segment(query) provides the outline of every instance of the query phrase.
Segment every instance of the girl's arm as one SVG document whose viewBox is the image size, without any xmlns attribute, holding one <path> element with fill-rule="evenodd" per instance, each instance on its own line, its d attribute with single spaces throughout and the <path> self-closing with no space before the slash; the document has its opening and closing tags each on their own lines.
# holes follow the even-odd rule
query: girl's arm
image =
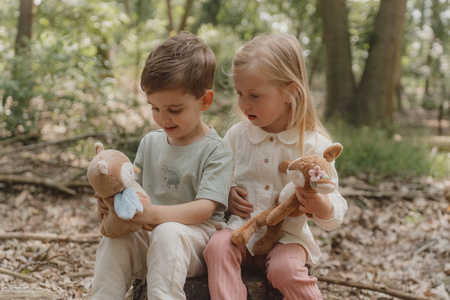
<svg viewBox="0 0 450 300">
<path fill-rule="evenodd" d="M 216 209 L 218 203 L 212 200 L 206 199 L 198 199 L 194 201 L 187 203 L 175 205 L 152 205 L 150 201 L 141 201 L 144 207 L 144 212 L 136 215 L 131 219 L 136 223 L 143 224 L 156 225 L 167 222 L 176 222 L 188 225 L 199 223 L 206 221 L 212 216 Z M 138 193 L 140 197 L 146 197 L 144 194 Z"/>
<path fill-rule="evenodd" d="M 312 211 L 313 217 L 314 222 L 320 227 L 325 230 L 330 231 L 335 229 L 339 227 L 343 221 L 346 212 L 348 207 L 347 202 L 337 190 L 329 194 L 316 194 L 316 198 L 312 197 L 308 199 L 308 203 L 306 203 L 304 198 L 309 196 L 305 191 L 303 197 L 297 190 L 297 196 L 302 204 L 305 203 L 304 208 L 298 208 L 304 212 L 308 212 Z M 310 211 L 305 211 L 308 209 Z"/>
<path fill-rule="evenodd" d="M 328 220 L 332 218 L 334 214 L 334 208 L 332 203 L 328 195 L 319 193 L 311 193 L 306 191 L 300 187 L 296 187 L 297 192 L 296 192 L 299 203 L 300 201 L 299 210 L 304 213 L 308 213 L 316 216 L 322 220 Z"/>
</svg>

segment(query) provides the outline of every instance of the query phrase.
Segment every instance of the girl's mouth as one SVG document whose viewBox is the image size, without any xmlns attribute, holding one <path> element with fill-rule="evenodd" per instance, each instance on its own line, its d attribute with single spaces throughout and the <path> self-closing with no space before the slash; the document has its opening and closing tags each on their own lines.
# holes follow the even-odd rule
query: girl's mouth
<svg viewBox="0 0 450 300">
<path fill-rule="evenodd" d="M 252 115 L 247 115 L 248 119 L 251 121 L 255 120 L 257 117 L 258 116 Z"/>
</svg>

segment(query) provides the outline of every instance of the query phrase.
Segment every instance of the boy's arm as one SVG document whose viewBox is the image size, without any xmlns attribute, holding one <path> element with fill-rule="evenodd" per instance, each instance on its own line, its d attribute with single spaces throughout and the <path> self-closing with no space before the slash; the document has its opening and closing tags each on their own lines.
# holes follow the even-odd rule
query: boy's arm
<svg viewBox="0 0 450 300">
<path fill-rule="evenodd" d="M 137 223 L 142 224 L 149 224 L 156 225 L 167 222 L 176 222 L 188 225 L 190 224 L 194 224 L 206 221 L 212 216 L 215 211 L 218 204 L 217 202 L 207 199 L 196 199 L 196 201 L 175 205 L 153 205 L 148 201 L 142 201 L 144 208 L 144 212 L 140 214 L 135 215 L 132 220 Z M 140 197 L 146 197 L 144 194 L 138 193 Z"/>
</svg>

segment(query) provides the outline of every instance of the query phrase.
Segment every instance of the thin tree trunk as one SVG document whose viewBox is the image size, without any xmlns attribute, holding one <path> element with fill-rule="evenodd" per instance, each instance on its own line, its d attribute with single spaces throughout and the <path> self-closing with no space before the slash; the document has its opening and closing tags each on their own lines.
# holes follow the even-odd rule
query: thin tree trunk
<svg viewBox="0 0 450 300">
<path fill-rule="evenodd" d="M 324 36 L 326 51 L 326 62 L 327 72 L 326 76 L 327 88 L 327 92 L 325 118 L 329 118 L 337 114 L 348 120 L 348 116 L 353 115 L 353 110 L 357 107 L 349 105 L 355 90 L 355 79 L 351 68 L 352 64 L 352 59 L 349 38 L 347 19 L 347 10 L 345 0 L 321 0 L 320 4 L 322 15 L 324 30 Z"/>
<path fill-rule="evenodd" d="M 192 8 L 194 3 L 194 0 L 187 0 L 185 7 L 184 14 L 182 20 L 180 24 L 179 31 L 180 32 L 185 30 L 187 24 L 187 20 L 191 13 Z"/>
<path fill-rule="evenodd" d="M 171 1 L 170 0 L 166 0 L 167 4 L 167 8 L 169 24 L 168 25 L 169 34 L 172 35 L 174 30 L 173 20 L 172 13 Z"/>
<path fill-rule="evenodd" d="M 33 0 L 20 0 L 20 12 L 18 26 L 18 30 L 15 43 L 15 54 L 19 56 L 22 51 L 29 51 L 29 42 L 32 37 L 32 30 L 34 19 L 35 11 L 35 6 Z"/>
</svg>

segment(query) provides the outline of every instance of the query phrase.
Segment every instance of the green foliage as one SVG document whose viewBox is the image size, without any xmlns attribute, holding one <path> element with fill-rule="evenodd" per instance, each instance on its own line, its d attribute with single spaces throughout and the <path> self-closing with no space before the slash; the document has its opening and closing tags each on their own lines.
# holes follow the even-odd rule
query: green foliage
<svg viewBox="0 0 450 300">
<path fill-rule="evenodd" d="M 2 0 L 0 4 L 0 125 L 0 139 L 29 131 L 36 131 L 70 136 L 93 131 L 114 132 L 114 141 L 107 141 L 133 157 L 139 136 L 154 128 L 150 113 L 139 85 L 139 77 L 146 57 L 155 45 L 169 36 L 166 1 L 128 1 L 129 7 L 125 7 L 125 1 L 60 1 L 54 0 L 38 1 L 31 43 L 31 52 L 16 56 L 14 50 L 20 1 Z M 323 89 L 325 68 L 319 1 L 295 0 L 279 1 L 201 0 L 195 1 L 186 29 L 199 35 L 214 51 L 217 61 L 214 105 L 204 116 L 206 122 L 210 124 L 223 136 L 232 121 L 229 114 L 234 97 L 233 83 L 228 74 L 235 50 L 258 33 L 288 32 L 297 36 L 302 44 L 309 74 L 315 74 L 312 87 Z M 405 109 L 418 106 L 433 109 L 440 106 L 450 90 L 448 49 L 449 43 L 448 27 L 449 23 L 448 1 L 409 0 L 402 58 Z M 430 147 L 414 143 L 408 138 L 396 142 L 392 130 L 368 129 L 354 129 L 338 125 L 334 133 L 346 149 L 337 163 L 341 177 L 363 172 L 381 176 L 429 176 L 444 177 L 450 175 L 448 154 L 430 152 Z M 348 18 L 354 71 L 361 76 L 371 40 L 370 34 L 379 5 L 378 0 L 358 1 L 347 0 Z M 186 0 L 171 0 L 175 30 L 179 26 Z M 79 143 L 73 151 L 77 153 L 91 152 L 91 144 Z"/>
<path fill-rule="evenodd" d="M 378 178 L 400 176 L 408 179 L 416 177 L 429 176 L 440 178 L 444 178 L 450 175 L 450 156 L 446 153 L 434 153 L 429 146 L 422 143 L 415 142 L 411 139 L 402 139 L 397 135 L 392 135 L 387 129 L 373 128 L 352 128 L 341 124 L 336 126 L 331 130 L 336 141 L 340 142 L 344 146 L 344 150 L 340 157 L 336 160 L 336 167 L 341 177 L 363 173 L 369 174 L 374 178 Z"/>
</svg>

